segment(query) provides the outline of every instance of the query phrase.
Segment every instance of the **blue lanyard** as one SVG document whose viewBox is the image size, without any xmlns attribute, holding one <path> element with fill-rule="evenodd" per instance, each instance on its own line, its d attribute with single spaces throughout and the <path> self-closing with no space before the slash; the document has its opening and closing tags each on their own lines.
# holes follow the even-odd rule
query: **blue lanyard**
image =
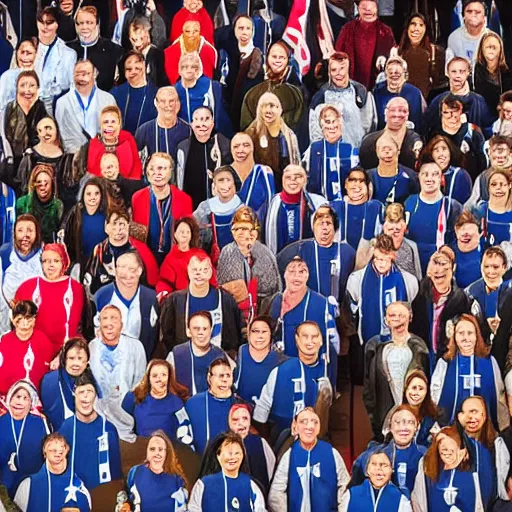
<svg viewBox="0 0 512 512">
<path fill-rule="evenodd" d="M 55 37 L 54 41 L 49 45 L 48 50 L 44 57 L 42 69 L 44 70 L 45 66 L 47 62 L 51 52 L 58 40 L 58 37 Z"/>
<path fill-rule="evenodd" d="M 86 107 L 84 104 L 81 96 L 75 89 L 75 95 L 80 107 L 83 114 L 84 120 L 84 127 L 85 129 L 86 121 L 86 115 L 90 107 L 96 91 L 97 87 L 95 86 L 94 86 L 89 97 L 88 102 Z"/>
</svg>

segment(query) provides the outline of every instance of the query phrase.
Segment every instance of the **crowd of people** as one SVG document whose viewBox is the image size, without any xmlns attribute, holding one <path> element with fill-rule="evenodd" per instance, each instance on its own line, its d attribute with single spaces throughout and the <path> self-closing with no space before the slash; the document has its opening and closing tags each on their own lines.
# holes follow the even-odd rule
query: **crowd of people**
<svg viewBox="0 0 512 512">
<path fill-rule="evenodd" d="M 0 324 L 0 456 L 0 511 L 47 512 L 218 512 L 504 512 L 512 510 L 512 69 L 512 6 L 508 0 L 302 0 L 3 0 L 0 4 Z M 364 453 L 342 452 L 332 445 L 332 430 L 348 418 L 352 438 L 369 422 L 372 438 Z M 350 409 L 341 418 L 340 394 L 350 388 Z M 356 387 L 360 387 L 368 419 L 358 415 Z"/>
</svg>

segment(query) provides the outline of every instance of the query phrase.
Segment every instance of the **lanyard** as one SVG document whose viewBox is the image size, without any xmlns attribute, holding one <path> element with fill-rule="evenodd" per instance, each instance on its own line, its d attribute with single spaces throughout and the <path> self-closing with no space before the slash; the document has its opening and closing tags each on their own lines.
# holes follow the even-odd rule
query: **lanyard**
<svg viewBox="0 0 512 512">
<path fill-rule="evenodd" d="M 62 384 L 59 378 L 59 388 L 64 410 L 64 419 L 67 419 L 73 416 L 73 412 L 72 412 L 67 404 L 65 397 L 63 393 Z"/>
<path fill-rule="evenodd" d="M 160 127 L 158 126 L 158 122 L 159 121 L 155 120 L 155 152 L 160 152 L 159 146 L 159 131 Z M 170 155 L 168 143 L 167 128 L 161 128 L 166 131 L 165 132 L 165 142 L 166 150 L 165 152 Z"/>
<path fill-rule="evenodd" d="M 20 431 L 19 437 L 17 437 L 13 418 L 11 417 L 11 426 L 13 437 L 15 444 L 15 453 L 13 452 L 10 456 L 8 466 L 11 471 L 17 471 L 14 460 L 15 456 L 19 462 L 19 451 L 21 443 L 26 421 L 28 414 L 23 420 Z"/>
<path fill-rule="evenodd" d="M 326 141 L 327 140 L 323 139 L 323 147 L 324 151 L 323 162 L 323 182 L 322 186 L 324 195 L 327 199 L 329 197 L 328 190 L 327 190 L 330 180 L 328 180 L 327 165 L 327 150 Z M 337 181 L 338 185 L 337 188 L 336 195 L 333 199 L 339 198 L 341 192 L 340 171 L 341 162 L 340 164 L 339 141 L 334 144 L 336 144 L 336 154 L 337 176 Z M 332 188 L 333 193 L 334 195 L 334 188 Z"/>
<path fill-rule="evenodd" d="M 45 464 L 46 468 L 47 477 L 48 493 L 48 512 L 51 512 L 52 508 L 51 505 L 52 501 L 51 492 L 51 482 L 50 471 L 49 471 L 47 463 Z"/>
<path fill-rule="evenodd" d="M 163 252 L 165 224 L 170 215 L 171 207 L 171 194 L 166 199 L 163 206 L 158 198 L 155 198 L 156 200 L 157 211 L 160 223 L 160 232 L 159 237 L 158 252 Z"/>
<path fill-rule="evenodd" d="M 197 391 L 195 381 L 195 369 L 194 356 L 192 348 L 192 343 L 190 340 L 190 344 L 189 348 L 191 357 L 191 370 L 192 390 L 192 396 L 196 395 Z"/>
<path fill-rule="evenodd" d="M 50 54 L 52 50 L 56 44 L 58 40 L 58 37 L 56 37 L 52 43 L 48 46 L 48 50 L 46 53 L 44 57 L 42 69 L 44 70 L 45 67 L 49 58 Z"/>
<path fill-rule="evenodd" d="M 319 268 L 319 259 L 318 248 L 318 244 L 315 240 L 314 244 L 315 250 L 315 268 L 316 272 L 317 290 L 318 293 L 321 293 L 320 273 Z"/>
<path fill-rule="evenodd" d="M 97 87 L 95 86 L 94 86 L 88 99 L 88 102 L 86 107 L 84 104 L 81 96 L 75 89 L 75 95 L 81 110 L 83 114 L 84 123 L 84 127 L 85 129 L 86 121 L 86 115 L 91 105 L 95 95 Z"/>
<path fill-rule="evenodd" d="M 372 499 L 374 512 L 376 512 L 378 508 L 379 502 L 383 493 L 383 491 L 388 484 L 380 489 L 378 491 L 377 499 L 375 499 L 373 489 L 370 482 L 370 492 Z"/>
<path fill-rule="evenodd" d="M 137 122 L 135 129 L 136 130 L 138 129 L 145 104 L 147 93 L 146 95 L 147 84 L 146 86 L 145 84 L 143 94 L 144 92 L 142 103 L 140 107 L 139 114 Z M 128 88 L 128 90 L 127 101 L 125 107 L 123 119 L 125 124 L 126 124 L 127 117 L 127 113 L 131 97 L 130 93 Z"/>
</svg>

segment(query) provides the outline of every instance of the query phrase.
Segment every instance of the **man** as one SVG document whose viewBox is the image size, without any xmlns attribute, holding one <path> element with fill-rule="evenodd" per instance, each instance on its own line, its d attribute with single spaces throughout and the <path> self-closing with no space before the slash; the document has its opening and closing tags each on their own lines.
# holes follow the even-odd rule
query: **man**
<svg viewBox="0 0 512 512">
<path fill-rule="evenodd" d="M 122 478 L 120 449 L 118 433 L 114 425 L 94 409 L 97 395 L 94 379 L 88 370 L 76 380 L 74 390 L 75 414 L 63 422 L 59 430 L 69 444 L 70 452 L 70 464 L 74 469 L 75 473 L 82 479 L 87 489 L 92 490 L 99 486 Z"/>
<path fill-rule="evenodd" d="M 184 121 L 177 117 L 181 105 L 175 88 L 170 86 L 158 88 L 155 99 L 155 105 L 157 112 L 157 116 L 156 120 L 151 120 L 144 123 L 138 128 L 135 134 L 137 145 L 139 151 L 144 151 L 148 157 L 159 152 L 164 152 L 171 156 L 174 161 L 176 161 L 177 146 L 182 141 L 188 139 L 191 132 L 190 128 Z"/>
<path fill-rule="evenodd" d="M 110 304 L 114 305 L 122 312 L 123 333 L 140 341 L 144 348 L 147 360 L 150 360 L 156 345 L 158 333 L 157 323 L 159 312 L 159 307 L 155 291 L 140 284 L 140 280 L 143 270 L 143 265 L 140 255 L 136 250 L 131 249 L 116 258 L 115 282 L 102 287 L 96 292 L 93 299 L 96 311 L 95 325 L 99 325 L 100 313 L 104 307 Z"/>
<path fill-rule="evenodd" d="M 399 149 L 399 163 L 410 169 L 414 169 L 416 160 L 420 152 L 423 147 L 423 143 L 419 134 L 407 126 L 407 122 L 409 115 L 409 106 L 406 99 L 399 97 L 391 99 L 387 104 L 385 110 L 385 117 L 386 125 L 384 129 L 371 133 L 364 137 L 359 152 L 361 165 L 366 169 L 372 169 L 377 167 L 379 163 L 376 153 L 376 144 L 378 139 L 385 133 L 391 137 L 396 143 Z"/>
<path fill-rule="evenodd" d="M 207 446 L 209 441 L 214 439 L 219 434 L 228 430 L 228 420 L 230 407 L 238 401 L 232 393 L 233 379 L 233 373 L 228 361 L 223 358 L 217 358 L 209 365 L 207 378 L 208 384 L 208 390 L 193 396 L 187 401 L 185 407 L 190 420 L 194 438 L 194 446 L 197 453 L 202 454 Z"/>
<path fill-rule="evenodd" d="M 270 204 L 266 222 L 266 244 L 275 255 L 285 247 L 293 242 L 311 237 L 313 233 L 311 227 L 311 218 L 318 207 L 328 202 L 325 198 L 317 194 L 310 194 L 306 191 L 307 173 L 301 166 L 290 164 L 283 171 L 282 179 L 283 191 L 275 195 Z"/>
<path fill-rule="evenodd" d="M 38 40 L 39 42 L 34 67 L 40 79 L 40 99 L 44 102 L 47 112 L 51 115 L 53 114 L 54 102 L 61 94 L 69 90 L 73 82 L 73 73 L 77 55 L 75 51 L 67 47 L 63 40 L 57 37 L 59 13 L 56 7 L 46 7 L 37 15 Z"/>
<path fill-rule="evenodd" d="M 153 153 L 148 162 L 146 171 L 149 186 L 135 193 L 132 199 L 133 220 L 147 228 L 146 241 L 159 266 L 171 249 L 172 241 L 172 227 L 175 221 L 184 216 L 190 216 L 192 212 L 192 201 L 190 197 L 173 185 L 170 185 L 174 163 L 170 155 L 164 152 Z"/>
<path fill-rule="evenodd" d="M 89 291 L 92 296 L 101 287 L 115 280 L 115 260 L 123 253 L 133 248 L 140 254 L 145 268 L 145 278 L 149 286 L 155 287 L 159 277 L 158 266 L 154 257 L 147 245 L 130 236 L 130 215 L 125 209 L 113 209 L 107 212 L 105 223 L 105 232 L 108 238 L 94 248 L 92 255 L 85 269 L 84 286 L 89 287 Z"/>
<path fill-rule="evenodd" d="M 454 226 L 456 239 L 456 243 L 453 248 L 455 253 L 456 261 L 455 279 L 458 286 L 463 289 L 481 278 L 481 262 L 483 249 L 483 245 L 480 230 L 480 226 L 474 215 L 468 210 L 464 210 L 456 221 Z"/>
<path fill-rule="evenodd" d="M 90 60 L 78 60 L 74 69 L 74 88 L 57 100 L 55 116 L 60 129 L 60 135 L 62 139 L 64 152 L 75 153 L 92 138 L 98 134 L 100 127 L 100 113 L 105 106 L 116 105 L 115 97 L 97 87 L 96 80 L 97 70 Z"/>
<path fill-rule="evenodd" d="M 295 331 L 295 340 L 298 356 L 290 359 L 271 371 L 258 399 L 253 414 L 253 419 L 260 424 L 265 424 L 269 420 L 275 425 L 273 438 L 277 439 L 279 433 L 290 427 L 296 414 L 306 407 L 312 407 L 321 399 L 327 410 L 322 410 L 323 414 L 319 413 L 323 430 L 327 429 L 328 410 L 331 404 L 333 390 L 328 378 L 327 362 L 325 356 L 320 355 L 322 344 L 322 333 L 320 328 L 314 321 L 308 320 L 298 325 Z"/>
<path fill-rule="evenodd" d="M 211 338 L 213 326 L 211 313 L 205 311 L 197 311 L 189 317 L 187 325 L 187 335 L 191 340 L 175 346 L 167 356 L 167 360 L 174 368 L 177 381 L 187 387 L 190 397 L 208 390 L 207 374 L 210 365 L 215 359 L 222 358 L 229 359 L 226 353 L 219 347 L 211 344 Z"/>
<path fill-rule="evenodd" d="M 74 19 L 78 38 L 67 43 L 67 46 L 76 52 L 79 60 L 89 60 L 98 71 L 97 82 L 98 88 L 104 91 L 110 91 L 113 87 L 117 65 L 122 57 L 124 52 L 123 48 L 109 39 L 105 38 L 100 35 L 99 19 L 98 10 L 93 5 L 84 5 L 78 9 Z"/>
<path fill-rule="evenodd" d="M 170 352 L 177 345 L 187 341 L 186 327 L 189 316 L 198 311 L 206 311 L 210 312 L 213 322 L 211 341 L 213 345 L 220 347 L 228 353 L 237 350 L 241 339 L 242 318 L 237 304 L 231 294 L 223 290 L 212 287 L 209 282 L 213 272 L 212 264 L 209 257 L 201 255 L 191 257 L 188 266 L 188 274 L 190 282 L 188 288 L 171 293 L 163 303 L 160 320 L 161 324 L 160 337 Z"/>
</svg>

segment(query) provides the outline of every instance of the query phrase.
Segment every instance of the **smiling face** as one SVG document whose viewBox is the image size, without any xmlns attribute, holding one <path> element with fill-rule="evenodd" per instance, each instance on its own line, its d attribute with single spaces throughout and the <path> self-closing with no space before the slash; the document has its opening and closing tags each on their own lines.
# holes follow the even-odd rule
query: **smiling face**
<svg viewBox="0 0 512 512">
<path fill-rule="evenodd" d="M 463 252 L 467 253 L 472 251 L 478 247 L 480 242 L 480 235 L 478 225 L 471 223 L 466 223 L 461 226 L 455 228 L 456 235 L 458 248 Z"/>
<path fill-rule="evenodd" d="M 462 320 L 457 323 L 455 330 L 455 342 L 457 346 L 459 353 L 463 356 L 467 357 L 473 355 L 475 348 L 477 340 L 477 335 L 475 327 L 472 323 L 466 320 Z"/>
<path fill-rule="evenodd" d="M 234 136 L 231 142 L 231 153 L 235 163 L 241 164 L 245 162 L 253 155 L 254 147 L 251 137 L 248 135 L 243 133 L 239 133 Z"/>
<path fill-rule="evenodd" d="M 389 327 L 391 331 L 391 335 L 403 336 L 408 333 L 408 328 L 410 320 L 410 312 L 408 308 L 403 304 L 397 303 L 392 303 L 387 307 L 386 312 L 386 322 Z"/>
<path fill-rule="evenodd" d="M 292 195 L 299 194 L 304 188 L 306 184 L 307 178 L 306 172 L 302 169 L 295 166 L 289 166 L 283 171 L 282 182 L 283 186 L 283 190 L 287 193 Z"/>
<path fill-rule="evenodd" d="M 229 364 L 222 364 L 214 367 L 208 375 L 209 389 L 212 395 L 218 398 L 226 398 L 232 396 L 233 377 L 233 373 Z"/>
<path fill-rule="evenodd" d="M 43 44 L 48 45 L 53 42 L 57 35 L 58 25 L 55 19 L 45 14 L 42 17 L 41 21 L 37 20 L 38 37 L 39 41 Z"/>
<path fill-rule="evenodd" d="M 77 377 L 81 375 L 85 370 L 87 366 L 88 360 L 87 354 L 83 348 L 74 347 L 67 352 L 65 362 L 65 369 L 68 374 L 73 377 Z"/>
<path fill-rule="evenodd" d="M 115 213 L 111 215 L 111 216 L 109 221 L 105 223 L 105 232 L 109 238 L 109 242 L 113 245 L 119 247 L 127 243 L 129 239 L 129 223 L 124 217 L 120 217 Z"/>
<path fill-rule="evenodd" d="M 329 76 L 332 83 L 334 85 L 337 87 L 342 87 L 346 82 L 348 78 L 349 70 L 349 59 L 344 59 L 340 61 L 333 60 L 329 62 Z"/>
<path fill-rule="evenodd" d="M 229 428 L 234 432 L 240 435 L 244 440 L 249 433 L 250 428 L 251 424 L 251 418 L 250 414 L 247 410 L 243 408 L 239 408 L 230 415 L 229 420 Z"/>
<path fill-rule="evenodd" d="M 121 121 L 117 114 L 112 112 L 108 112 L 101 115 L 101 127 L 103 138 L 107 141 L 114 140 L 118 138 L 121 128 Z"/>
<path fill-rule="evenodd" d="M 234 198 L 236 192 L 235 183 L 233 175 L 230 171 L 225 171 L 216 173 L 213 182 L 216 193 L 221 200 L 226 202 Z"/>
<path fill-rule="evenodd" d="M 192 233 L 189 225 L 185 222 L 180 222 L 176 228 L 174 233 L 174 237 L 176 242 L 179 246 L 186 246 L 190 249 L 190 243 L 192 239 Z"/>
<path fill-rule="evenodd" d="M 25 221 L 20 221 L 16 224 L 14 236 L 16 249 L 23 254 L 27 254 L 31 251 L 34 244 L 37 236 L 37 232 L 36 227 L 33 222 L 28 220 L 23 220 Z"/>
<path fill-rule="evenodd" d="M 508 198 L 510 194 L 511 186 L 507 177 L 502 174 L 494 174 L 489 181 L 488 187 L 490 199 L 498 201 Z"/>
<path fill-rule="evenodd" d="M 306 284 L 309 278 L 309 272 L 307 264 L 304 262 L 291 262 L 286 268 L 284 276 L 285 280 L 285 288 L 291 292 L 294 293 L 298 292 L 306 288 Z"/>
<path fill-rule="evenodd" d="M 397 222 L 392 222 L 386 219 L 383 225 L 383 233 L 389 235 L 393 240 L 393 247 L 397 250 L 401 247 L 407 228 L 406 222 L 402 219 Z"/>
<path fill-rule="evenodd" d="M 401 64 L 397 63 L 392 63 L 387 65 L 385 70 L 386 78 L 388 85 L 395 88 L 400 85 L 405 81 L 405 72 L 404 68 Z"/>
<path fill-rule="evenodd" d="M 57 128 L 53 119 L 45 117 L 37 124 L 37 132 L 40 142 L 47 144 L 55 144 L 57 140 Z"/>
<path fill-rule="evenodd" d="M 373 487 L 379 489 L 385 486 L 391 479 L 392 471 L 393 471 L 391 463 L 387 455 L 382 453 L 370 455 L 367 469 L 368 477 Z"/>
<path fill-rule="evenodd" d="M 481 265 L 482 275 L 487 285 L 492 288 L 499 286 L 507 269 L 507 264 L 499 255 L 495 254 L 484 254 Z"/>
<path fill-rule="evenodd" d="M 202 261 L 195 257 L 192 257 L 187 268 L 188 272 L 188 276 L 191 283 L 198 287 L 203 286 L 209 282 L 212 276 L 213 272 L 211 262 L 208 258 Z"/>
<path fill-rule="evenodd" d="M 405 392 L 405 394 L 408 404 L 414 407 L 419 407 L 424 401 L 428 391 L 427 384 L 422 378 L 414 377 L 410 382 Z"/>
<path fill-rule="evenodd" d="M 447 70 L 447 74 L 449 81 L 451 91 L 454 92 L 461 90 L 465 85 L 469 76 L 470 71 L 468 63 L 458 60 L 450 63 Z"/>
<path fill-rule="evenodd" d="M 303 356 L 308 359 L 317 357 L 323 342 L 322 334 L 317 326 L 310 324 L 306 324 L 299 327 L 297 332 L 295 335 L 295 341 L 298 349 L 299 357 Z"/>
<path fill-rule="evenodd" d="M 116 180 L 119 174 L 119 161 L 116 155 L 112 153 L 105 153 L 102 158 L 100 164 L 100 168 L 102 177 L 110 181 Z"/>
<path fill-rule="evenodd" d="M 197 13 L 203 6 L 203 1 L 201 0 L 184 0 L 183 4 L 185 8 L 186 9 L 190 12 L 193 13 Z"/>
<path fill-rule="evenodd" d="M 237 475 L 244 458 L 244 453 L 242 447 L 237 443 L 231 443 L 227 444 L 223 444 L 220 449 L 220 451 L 217 455 L 218 461 L 224 473 L 230 476 L 234 476 Z"/>
<path fill-rule="evenodd" d="M 18 67 L 28 70 L 33 68 L 36 56 L 36 50 L 32 44 L 28 42 L 23 42 L 18 49 L 17 54 L 16 53 Z"/>
<path fill-rule="evenodd" d="M 9 411 L 11 415 L 14 420 L 22 420 L 27 416 L 30 411 L 31 407 L 31 399 L 29 393 L 24 388 L 20 388 L 13 394 L 9 404 Z"/>
<path fill-rule="evenodd" d="M 419 177 L 421 192 L 430 195 L 440 191 L 441 185 L 441 180 L 442 172 L 438 165 L 434 163 L 430 163 L 422 166 L 419 173 Z"/>
<path fill-rule="evenodd" d="M 87 384 L 80 386 L 75 389 L 75 406 L 77 417 L 80 421 L 85 421 L 92 416 L 95 415 L 94 404 L 96 396 L 96 392 L 94 386 L 91 384 Z"/>
<path fill-rule="evenodd" d="M 432 156 L 435 162 L 440 168 L 440 169 L 444 171 L 448 168 L 450 164 L 451 156 L 450 150 L 446 142 L 442 140 L 436 143 L 436 144 L 432 150 Z"/>
<path fill-rule="evenodd" d="M 63 262 L 60 254 L 54 251 L 50 250 L 45 250 L 42 255 L 42 268 L 45 276 L 49 281 L 53 281 L 57 279 L 63 275 Z"/>
<path fill-rule="evenodd" d="M 126 289 L 133 290 L 137 289 L 143 270 L 139 263 L 138 259 L 133 254 L 125 253 L 118 257 L 116 261 L 116 283 L 120 286 Z"/>
<path fill-rule="evenodd" d="M 464 429 L 469 436 L 474 437 L 478 436 L 485 423 L 487 416 L 485 408 L 480 399 L 474 398 L 469 398 L 463 402 L 461 413 L 459 413 L 458 418 Z"/>
<path fill-rule="evenodd" d="M 288 65 L 289 60 L 288 58 L 288 54 L 284 48 L 280 45 L 273 45 L 269 51 L 267 59 L 267 63 L 271 70 L 274 74 L 278 75 L 282 74 Z"/>
<path fill-rule="evenodd" d="M 128 58 L 125 62 L 125 76 L 129 84 L 134 87 L 138 87 L 145 82 L 146 76 L 146 71 L 144 62 L 139 56 L 133 55 Z"/>
<path fill-rule="evenodd" d="M 507 166 L 509 162 L 510 158 L 511 151 L 508 145 L 500 143 L 501 144 L 492 144 L 490 148 L 490 154 L 491 166 L 499 168 Z M 512 109 L 512 103 L 511 106 Z"/>
<path fill-rule="evenodd" d="M 97 210 L 100 205 L 101 201 L 101 191 L 98 185 L 90 184 L 85 187 L 84 194 L 84 203 L 87 208 L 94 212 Z"/>
<path fill-rule="evenodd" d="M 162 189 L 168 186 L 171 179 L 172 174 L 172 170 L 171 163 L 169 159 L 158 156 L 153 156 L 150 161 L 147 167 L 147 177 L 150 184 L 158 189 Z"/>
<path fill-rule="evenodd" d="M 113 308 L 104 308 L 100 314 L 100 331 L 102 340 L 105 345 L 113 346 L 117 345 L 120 337 L 123 325 L 121 313 L 117 310 Z"/>
<path fill-rule="evenodd" d="M 442 433 L 437 435 L 441 437 L 438 443 L 438 449 L 440 457 L 446 469 L 453 468 L 457 466 L 460 459 L 460 449 L 455 440 L 449 437 Z"/>
<path fill-rule="evenodd" d="M 410 41 L 413 46 L 418 46 L 422 41 L 426 33 L 426 28 L 425 24 L 421 18 L 417 17 L 413 17 L 408 26 L 407 33 Z"/>
<path fill-rule="evenodd" d="M 245 46 L 249 43 L 252 38 L 253 34 L 253 25 L 251 20 L 247 18 L 243 17 L 236 22 L 234 29 L 235 36 L 241 46 Z"/>
<path fill-rule="evenodd" d="M 35 190 L 37 195 L 41 202 L 46 202 L 51 199 L 52 193 L 52 179 L 50 175 L 45 172 L 40 172 L 37 176 L 35 183 Z"/>
<path fill-rule="evenodd" d="M 53 468 L 65 468 L 67 463 L 66 458 L 70 449 L 62 441 L 55 439 L 57 440 L 52 440 L 46 443 L 43 449 L 45 457 L 49 465 Z"/>
<path fill-rule="evenodd" d="M 77 32 L 81 41 L 86 42 L 91 42 L 96 36 L 97 24 L 96 17 L 91 13 L 79 10 L 77 14 L 75 23 Z"/>
<path fill-rule="evenodd" d="M 431 280 L 434 286 L 437 290 L 444 291 L 450 288 L 453 275 L 453 267 L 451 262 L 443 253 L 438 255 L 434 255 L 430 260 L 427 269 L 427 275 Z"/>
<path fill-rule="evenodd" d="M 194 316 L 190 321 L 187 334 L 190 338 L 193 345 L 202 352 L 206 352 L 210 348 L 210 343 L 212 330 L 212 326 L 208 319 L 202 316 Z"/>
<path fill-rule="evenodd" d="M 264 123 L 269 126 L 275 123 L 280 119 L 282 112 L 282 108 L 280 102 L 276 100 L 272 99 L 262 104 L 261 109 L 261 113 Z"/>
<path fill-rule="evenodd" d="M 147 463 L 149 467 L 153 472 L 158 473 L 163 473 L 163 468 L 167 454 L 167 446 L 165 442 L 162 438 L 157 436 L 153 436 L 149 441 L 147 447 L 146 457 Z"/>
<path fill-rule="evenodd" d="M 149 32 L 143 28 L 139 27 L 135 28 L 132 26 L 130 26 L 129 31 L 129 39 L 133 49 L 141 53 L 151 44 L 151 40 Z"/>
<path fill-rule="evenodd" d="M 35 316 L 18 315 L 12 319 L 15 329 L 16 335 L 20 340 L 25 341 L 31 338 L 34 330 L 35 322 Z"/>
<path fill-rule="evenodd" d="M 386 124 L 389 129 L 393 131 L 397 131 L 401 129 L 405 124 L 409 116 L 409 107 L 407 101 L 403 99 L 395 99 L 391 100 L 385 110 L 385 116 Z"/>
<path fill-rule="evenodd" d="M 258 351 L 262 351 L 266 350 L 270 347 L 271 341 L 271 332 L 270 328 L 266 322 L 262 321 L 256 321 L 251 324 L 249 332 L 248 339 L 249 345 L 253 348 Z"/>
<path fill-rule="evenodd" d="M 320 119 L 320 123 L 323 135 L 326 140 L 330 143 L 334 143 L 338 141 L 342 136 L 342 117 L 330 109 L 325 111 L 322 115 Z"/>
<path fill-rule="evenodd" d="M 377 20 L 378 12 L 377 3 L 371 0 L 363 0 L 358 4 L 358 9 L 359 15 L 362 21 L 369 23 L 373 22 Z"/>
<path fill-rule="evenodd" d="M 352 170 L 348 175 L 345 182 L 345 187 L 347 195 L 351 204 L 361 204 L 365 202 L 369 199 L 369 191 L 365 175 L 362 171 Z"/>
<path fill-rule="evenodd" d="M 22 78 L 18 81 L 17 88 L 17 102 L 23 102 L 32 103 L 36 101 L 38 97 L 38 86 L 35 78 L 28 76 Z"/>
<path fill-rule="evenodd" d="M 202 142 L 206 142 L 211 136 L 214 126 L 214 121 L 212 115 L 210 111 L 206 109 L 197 109 L 193 114 L 192 122 L 191 126 L 194 133 L 197 139 Z"/>
<path fill-rule="evenodd" d="M 315 221 L 313 227 L 314 237 L 318 244 L 324 247 L 331 247 L 335 234 L 334 223 L 330 211 L 324 208 L 321 208 L 315 217 Z"/>
<path fill-rule="evenodd" d="M 391 419 L 391 432 L 396 445 L 404 448 L 410 445 L 413 439 L 417 429 L 418 423 L 416 418 L 412 412 L 405 410 L 401 410 L 393 415 Z"/>
<path fill-rule="evenodd" d="M 295 424 L 295 432 L 298 436 L 303 447 L 312 447 L 316 443 L 320 430 L 320 420 L 317 414 L 313 411 L 307 409 L 298 414 Z"/>
<path fill-rule="evenodd" d="M 149 377 L 150 391 L 152 396 L 156 396 L 161 397 L 167 396 L 168 389 L 169 375 L 168 368 L 164 365 L 160 364 L 155 364 L 150 371 Z"/>
</svg>

